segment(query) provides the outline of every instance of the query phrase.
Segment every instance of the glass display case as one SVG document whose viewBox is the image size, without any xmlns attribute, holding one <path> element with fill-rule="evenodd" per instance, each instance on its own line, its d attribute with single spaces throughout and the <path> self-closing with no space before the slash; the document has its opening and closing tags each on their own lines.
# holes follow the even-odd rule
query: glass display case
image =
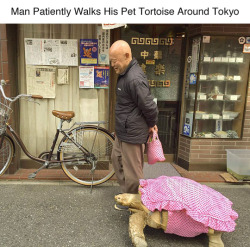
<svg viewBox="0 0 250 247">
<path fill-rule="evenodd" d="M 188 63 L 186 76 L 185 93 L 185 111 L 183 125 L 183 134 L 195 138 L 241 138 L 243 121 L 249 72 L 249 54 L 243 52 L 244 42 L 244 37 L 210 36 L 199 36 L 191 39 L 188 53 Z"/>
</svg>

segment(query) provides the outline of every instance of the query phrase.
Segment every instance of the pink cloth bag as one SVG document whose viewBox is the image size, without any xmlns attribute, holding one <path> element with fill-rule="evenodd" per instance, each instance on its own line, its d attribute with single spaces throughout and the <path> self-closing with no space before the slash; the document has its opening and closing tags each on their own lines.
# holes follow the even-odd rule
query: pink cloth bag
<svg viewBox="0 0 250 247">
<path fill-rule="evenodd" d="M 158 135 L 154 130 L 153 133 L 153 137 L 149 137 L 147 144 L 147 150 L 148 164 L 154 165 L 157 161 L 165 161 L 164 153 L 163 152 L 162 145 L 159 139 Z"/>
</svg>

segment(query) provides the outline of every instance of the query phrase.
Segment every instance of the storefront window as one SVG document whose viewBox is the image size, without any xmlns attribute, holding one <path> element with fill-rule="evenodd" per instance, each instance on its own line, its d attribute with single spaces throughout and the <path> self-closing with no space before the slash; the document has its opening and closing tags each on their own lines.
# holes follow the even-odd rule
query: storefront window
<svg viewBox="0 0 250 247">
<path fill-rule="evenodd" d="M 157 103 L 159 110 L 159 119 L 158 121 L 159 137 L 163 145 L 164 154 L 174 154 L 177 146 L 179 106 L 181 91 L 183 70 L 185 43 L 185 28 L 181 25 L 128 25 L 128 28 L 122 29 L 121 38 L 129 43 L 131 47 L 133 55 L 137 60 L 148 79 L 152 95 L 153 95 Z"/>
<path fill-rule="evenodd" d="M 249 67 L 249 54 L 244 52 L 244 37 L 207 36 L 193 38 L 190 40 L 188 62 L 186 77 L 185 94 L 185 116 L 183 127 L 183 134 L 195 138 L 241 138 L 242 134 L 242 127 L 244 116 Z"/>
</svg>

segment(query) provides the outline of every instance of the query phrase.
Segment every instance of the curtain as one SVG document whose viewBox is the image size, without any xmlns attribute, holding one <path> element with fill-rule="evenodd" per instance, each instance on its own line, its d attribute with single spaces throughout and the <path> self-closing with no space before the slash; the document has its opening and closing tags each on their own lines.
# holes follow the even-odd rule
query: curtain
<svg viewBox="0 0 250 247">
<path fill-rule="evenodd" d="M 79 89 L 79 72 L 78 67 L 69 67 L 69 85 L 56 85 L 56 95 L 55 99 L 50 99 L 34 100 L 40 104 L 38 104 L 24 100 L 20 100 L 20 135 L 25 145 L 31 154 L 38 155 L 44 151 L 49 151 L 50 149 L 59 120 L 51 114 L 52 110 L 71 111 L 75 111 L 75 121 L 108 121 L 109 117 L 109 90 L 105 89 Z M 60 39 L 87 39 L 96 38 L 96 24 L 20 24 L 18 28 L 18 85 L 19 93 L 27 93 L 26 84 L 26 68 L 25 61 L 24 38 L 37 38 Z M 22 152 L 21 159 L 27 157 Z M 65 127 L 69 127 L 72 124 L 65 124 Z M 101 126 L 107 128 L 109 126 Z"/>
</svg>

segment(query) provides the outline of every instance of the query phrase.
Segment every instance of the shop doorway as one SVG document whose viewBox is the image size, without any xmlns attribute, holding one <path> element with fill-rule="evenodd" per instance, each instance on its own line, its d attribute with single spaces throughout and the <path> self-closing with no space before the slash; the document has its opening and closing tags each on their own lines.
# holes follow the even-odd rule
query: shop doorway
<svg viewBox="0 0 250 247">
<path fill-rule="evenodd" d="M 170 162 L 175 161 L 175 157 L 177 152 L 178 142 L 179 119 L 181 95 L 183 81 L 184 63 L 186 42 L 185 33 L 186 25 L 177 25 L 149 24 L 147 25 L 129 25 L 125 28 L 120 28 L 120 38 L 128 42 L 131 46 L 133 57 L 135 57 L 146 74 L 149 81 L 151 92 L 157 102 L 159 110 L 159 122 L 158 120 L 159 137 L 162 143 L 166 161 Z"/>
</svg>

